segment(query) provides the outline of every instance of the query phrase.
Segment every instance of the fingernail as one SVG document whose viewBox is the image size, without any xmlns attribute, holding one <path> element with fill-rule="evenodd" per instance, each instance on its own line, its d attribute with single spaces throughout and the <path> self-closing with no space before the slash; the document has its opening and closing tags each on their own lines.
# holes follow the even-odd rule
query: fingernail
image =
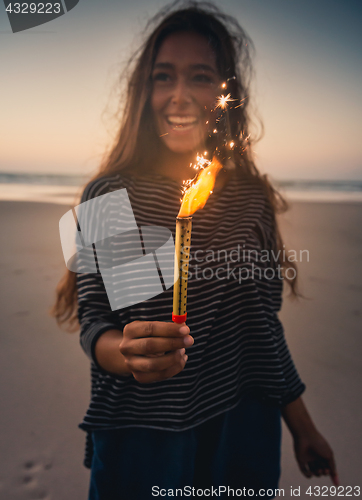
<svg viewBox="0 0 362 500">
<path fill-rule="evenodd" d="M 184 343 L 186 346 L 190 346 L 193 345 L 194 341 L 192 337 L 190 336 L 186 336 L 188 337 L 184 338 Z"/>
<path fill-rule="evenodd" d="M 180 352 L 182 356 L 185 355 L 185 348 L 182 348 L 180 351 Z"/>
<path fill-rule="evenodd" d="M 189 327 L 188 327 L 185 325 L 183 326 L 179 329 L 179 332 L 183 335 L 185 335 L 189 333 L 190 331 Z"/>
<path fill-rule="evenodd" d="M 184 357 L 185 363 L 186 363 L 188 359 L 188 355 L 185 355 Z"/>
</svg>

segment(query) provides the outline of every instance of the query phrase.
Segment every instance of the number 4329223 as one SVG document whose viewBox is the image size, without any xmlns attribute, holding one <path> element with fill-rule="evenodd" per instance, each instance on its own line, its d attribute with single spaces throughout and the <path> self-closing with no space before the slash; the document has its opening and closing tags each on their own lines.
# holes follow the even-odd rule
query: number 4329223
<svg viewBox="0 0 362 500">
<path fill-rule="evenodd" d="M 61 3 L 37 3 L 31 2 L 33 3 L 9 3 L 5 10 L 9 13 L 20 14 L 57 14 L 61 13 Z"/>
<path fill-rule="evenodd" d="M 306 495 L 313 496 L 333 496 L 342 497 L 340 496 L 347 497 L 355 497 L 360 496 L 361 492 L 360 486 L 353 486 L 355 487 L 349 486 L 321 486 L 323 487 L 317 486 L 309 486 L 306 491 Z"/>
</svg>

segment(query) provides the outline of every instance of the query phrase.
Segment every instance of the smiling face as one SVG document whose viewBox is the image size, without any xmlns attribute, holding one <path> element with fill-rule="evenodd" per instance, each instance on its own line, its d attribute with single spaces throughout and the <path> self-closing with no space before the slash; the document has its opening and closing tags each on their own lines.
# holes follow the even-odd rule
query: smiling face
<svg viewBox="0 0 362 500">
<path fill-rule="evenodd" d="M 151 98 L 151 104 L 158 135 L 170 151 L 177 153 L 188 153 L 199 150 L 201 152 L 204 147 L 209 131 L 214 128 L 215 113 L 212 113 L 219 88 L 220 80 L 216 65 L 216 57 L 214 52 L 209 46 L 206 38 L 196 33 L 180 32 L 169 35 L 160 46 L 155 62 L 152 75 L 153 84 Z"/>
</svg>

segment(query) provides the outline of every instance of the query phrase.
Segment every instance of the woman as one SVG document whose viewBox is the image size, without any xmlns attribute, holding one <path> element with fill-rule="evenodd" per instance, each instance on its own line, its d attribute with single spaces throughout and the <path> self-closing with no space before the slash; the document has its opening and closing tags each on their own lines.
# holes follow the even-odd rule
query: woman
<svg viewBox="0 0 362 500">
<path fill-rule="evenodd" d="M 68 273 L 59 286 L 55 314 L 59 322 L 74 321 L 77 304 L 81 333 L 81 345 L 91 360 L 92 394 L 90 406 L 80 427 L 88 432 L 86 465 L 92 469 L 89 499 L 144 499 L 158 495 L 174 496 L 176 488 L 192 487 L 205 488 L 228 486 L 235 489 L 276 489 L 280 473 L 280 419 L 282 415 L 293 436 L 295 453 L 301 471 L 308 477 L 328 474 L 337 482 L 333 454 L 328 444 L 316 429 L 301 398 L 304 389 L 290 356 L 277 314 L 281 304 L 282 283 L 285 278 L 295 295 L 296 289 L 292 263 L 259 258 L 283 246 L 275 220 L 275 211 L 284 205 L 265 177 L 261 177 L 251 158 L 249 131 L 250 40 L 237 23 L 210 4 L 190 2 L 177 10 L 167 9 L 154 19 L 157 24 L 137 57 L 129 83 L 124 117 L 115 144 L 97 176 L 84 190 L 81 202 L 126 188 L 138 227 L 159 225 L 174 231 L 182 181 L 191 177 L 189 163 L 194 163 L 197 152 L 217 152 L 225 167 L 217 178 L 215 188 L 204 209 L 193 216 L 187 325 L 171 324 L 172 288 L 144 302 L 115 311 L 111 310 L 101 274 Z M 231 101 L 227 141 L 219 139 L 220 117 L 215 110 L 215 102 L 226 82 Z M 119 253 L 116 240 L 109 251 L 116 266 Z M 92 222 L 99 226 L 106 224 L 99 209 Z M 119 214 L 110 207 L 112 224 L 119 224 Z M 230 136 L 236 145 L 230 153 Z M 285 270 L 277 276 L 276 268 Z M 138 279 L 136 270 L 131 278 Z"/>
</svg>

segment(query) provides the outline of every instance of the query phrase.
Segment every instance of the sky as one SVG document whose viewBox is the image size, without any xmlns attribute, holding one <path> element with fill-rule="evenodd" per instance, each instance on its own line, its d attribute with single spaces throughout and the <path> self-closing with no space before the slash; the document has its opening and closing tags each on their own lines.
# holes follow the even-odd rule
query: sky
<svg viewBox="0 0 362 500">
<path fill-rule="evenodd" d="M 116 130 L 114 115 L 118 77 L 125 62 L 142 41 L 142 31 L 148 19 L 169 2 L 158 0 L 80 0 L 79 4 L 68 13 L 46 24 L 18 33 L 12 33 L 3 2 L 0 3 L 0 61 L 1 65 L 0 92 L 0 172 L 39 172 L 87 175 L 96 171 L 100 161 Z M 255 44 L 255 81 L 252 97 L 265 128 L 264 138 L 254 146 L 256 162 L 259 168 L 276 179 L 291 179 L 362 180 L 362 3 L 358 0 L 222 0 L 215 0 L 215 4 L 238 20 Z"/>
</svg>

